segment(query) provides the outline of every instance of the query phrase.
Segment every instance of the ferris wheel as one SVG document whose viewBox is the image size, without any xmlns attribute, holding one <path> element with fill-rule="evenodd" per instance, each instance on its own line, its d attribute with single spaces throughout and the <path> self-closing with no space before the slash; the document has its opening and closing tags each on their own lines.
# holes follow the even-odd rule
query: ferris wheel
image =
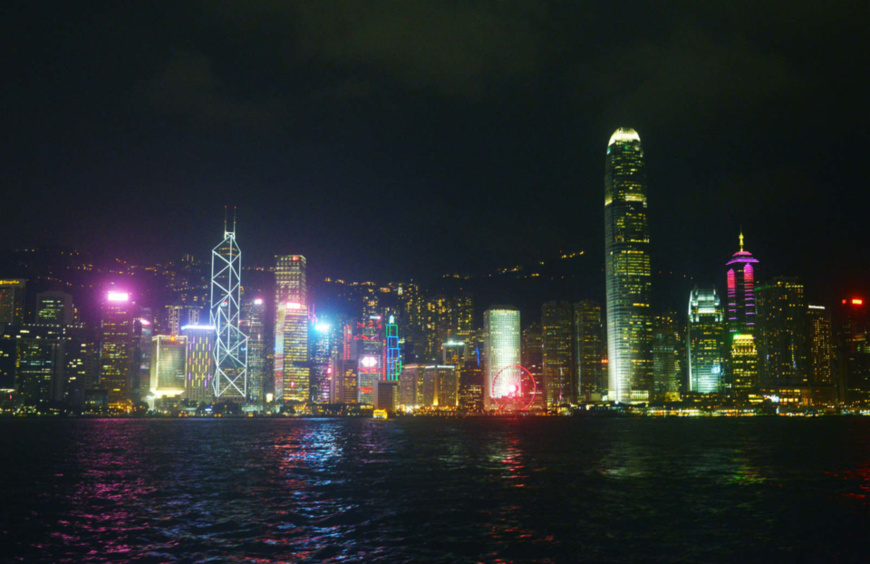
<svg viewBox="0 0 870 564">
<path fill-rule="evenodd" d="M 491 387 L 491 397 L 498 406 L 499 411 L 519 411 L 529 409 L 532 405 L 536 391 L 536 383 L 530 372 L 521 365 L 509 365 L 500 369 L 493 379 Z"/>
</svg>

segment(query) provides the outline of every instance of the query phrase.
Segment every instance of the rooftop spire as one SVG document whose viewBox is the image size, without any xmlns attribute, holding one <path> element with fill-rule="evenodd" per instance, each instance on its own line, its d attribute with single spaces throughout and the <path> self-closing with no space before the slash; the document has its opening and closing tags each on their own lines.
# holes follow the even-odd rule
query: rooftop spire
<svg viewBox="0 0 870 564">
<path fill-rule="evenodd" d="M 740 251 L 743 252 L 744 250 L 744 237 L 742 231 L 742 225 L 740 228 L 739 241 Z"/>
</svg>

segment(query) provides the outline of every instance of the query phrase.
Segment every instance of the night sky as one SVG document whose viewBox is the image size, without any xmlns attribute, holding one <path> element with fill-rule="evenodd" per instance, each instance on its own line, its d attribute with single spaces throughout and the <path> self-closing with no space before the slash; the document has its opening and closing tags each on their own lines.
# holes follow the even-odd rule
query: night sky
<svg viewBox="0 0 870 564">
<path fill-rule="evenodd" d="M 2 10 L 3 74 L 0 113 L 1 245 L 5 248 L 51 244 L 71 245 L 98 255 L 161 263 L 189 252 L 204 258 L 222 236 L 223 205 L 238 206 L 238 239 L 247 263 L 271 264 L 273 254 L 303 253 L 315 271 L 355 279 L 409 279 L 449 272 L 478 272 L 580 249 L 603 268 L 603 176 L 606 143 L 616 127 L 632 127 L 640 133 L 647 161 L 653 269 L 688 274 L 703 284 L 724 285 L 724 264 L 736 249 L 740 225 L 748 247 L 762 263 L 761 277 L 790 273 L 806 278 L 810 296 L 829 299 L 847 288 L 865 291 L 870 262 L 868 216 L 868 4 L 864 2 L 648 2 L 549 2 L 383 1 L 313 2 L 204 0 L 200 2 L 6 2 Z"/>
</svg>

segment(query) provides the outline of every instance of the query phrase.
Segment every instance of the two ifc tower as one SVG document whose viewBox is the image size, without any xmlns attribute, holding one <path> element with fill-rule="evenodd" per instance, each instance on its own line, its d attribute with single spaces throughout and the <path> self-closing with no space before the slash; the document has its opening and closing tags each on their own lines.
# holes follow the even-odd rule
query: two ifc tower
<svg viewBox="0 0 870 564">
<path fill-rule="evenodd" d="M 646 176 L 644 159 L 639 135 L 634 129 L 620 128 L 612 134 L 607 148 L 605 170 L 605 254 L 606 306 L 609 400 L 624 404 L 648 401 L 652 382 L 653 363 L 651 354 L 652 338 L 650 245 L 647 215 Z"/>
</svg>

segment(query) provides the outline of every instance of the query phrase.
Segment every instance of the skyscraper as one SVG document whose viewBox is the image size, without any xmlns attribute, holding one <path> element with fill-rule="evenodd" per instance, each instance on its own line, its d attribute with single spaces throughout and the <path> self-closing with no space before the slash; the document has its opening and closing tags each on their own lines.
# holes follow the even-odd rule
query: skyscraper
<svg viewBox="0 0 870 564">
<path fill-rule="evenodd" d="M 521 353 L 520 311 L 512 307 L 495 306 L 484 312 L 485 352 L 485 375 L 484 408 L 489 410 L 498 408 L 495 398 L 508 394 L 508 389 L 519 384 L 501 378 L 497 383 L 497 388 L 493 386 L 496 376 L 502 368 L 520 363 Z"/>
<path fill-rule="evenodd" d="M 215 371 L 213 382 L 215 398 L 224 400 L 245 401 L 247 397 L 247 337 L 240 331 L 241 281 L 241 252 L 236 242 L 235 233 L 235 220 L 232 231 L 228 230 L 226 221 L 224 225 L 224 239 L 212 252 L 210 314 L 210 324 L 215 327 L 216 337 L 214 350 L 215 362 Z"/>
<path fill-rule="evenodd" d="M 276 400 L 281 401 L 307 402 L 309 398 L 310 378 L 310 371 L 308 363 L 308 302 L 306 278 L 306 258 L 300 255 L 276 255 L 276 300 L 275 351 L 274 361 L 275 391 Z"/>
<path fill-rule="evenodd" d="M 739 237 L 739 251 L 735 253 L 726 265 L 728 269 L 726 274 L 727 294 L 727 322 L 729 333 L 741 333 L 756 336 L 755 265 L 759 262 L 749 252 L 744 250 L 744 237 L 741 230 Z"/>
<path fill-rule="evenodd" d="M 100 359 L 100 388 L 106 390 L 108 405 L 111 410 L 128 411 L 131 405 L 133 328 L 132 302 L 127 292 L 109 291 L 103 304 L 101 350 Z"/>
<path fill-rule="evenodd" d="M 577 366 L 576 372 L 578 380 L 578 396 L 583 400 L 598 400 L 607 390 L 606 376 L 602 362 L 604 355 L 601 318 L 601 308 L 599 303 L 589 300 L 584 300 L 574 304 L 574 325 L 576 349 L 575 355 Z"/>
<path fill-rule="evenodd" d="M 731 376 L 731 384 L 733 392 L 738 398 L 745 399 L 758 389 L 757 351 L 754 338 L 751 334 L 735 333 L 729 337 L 732 341 L 730 348 Z"/>
<path fill-rule="evenodd" d="M 639 135 L 633 129 L 619 128 L 611 137 L 607 148 L 605 171 L 605 273 L 606 279 L 609 400 L 622 403 L 643 402 L 648 400 L 652 381 L 652 322 L 650 310 L 651 276 L 645 166 Z"/>
<path fill-rule="evenodd" d="M 721 303 L 715 288 L 700 288 L 696 287 L 690 292 L 688 315 L 687 345 L 689 378 L 689 391 L 706 394 L 723 392 L 723 330 L 723 313 Z"/>
<path fill-rule="evenodd" d="M 261 404 L 265 397 L 265 389 L 267 361 L 267 345 L 265 327 L 266 304 L 264 298 L 256 297 L 256 298 L 244 300 L 242 305 L 241 322 L 242 331 L 248 338 L 247 344 L 248 370 L 248 399 Z"/>
<path fill-rule="evenodd" d="M 564 403 L 573 403 L 576 397 L 573 355 L 573 312 L 570 304 L 566 302 L 545 302 L 542 307 L 541 324 L 542 332 L 543 370 L 544 395 L 547 408 L 555 408 Z"/>
<path fill-rule="evenodd" d="M 60 325 L 70 325 L 73 321 L 73 313 L 72 296 L 64 292 L 50 291 L 37 293 L 36 302 L 36 322 Z"/>
<path fill-rule="evenodd" d="M 180 396 L 185 390 L 187 357 L 188 353 L 188 345 L 186 336 L 168 335 L 156 335 L 152 339 L 150 386 L 150 394 L 153 398 L 172 397 Z"/>
<path fill-rule="evenodd" d="M 807 310 L 808 340 L 808 358 L 809 380 L 810 385 L 816 388 L 820 388 L 821 393 L 817 394 L 817 399 L 832 401 L 836 400 L 836 392 L 833 374 L 833 338 L 831 317 L 824 306 L 814 305 L 808 305 Z"/>
<path fill-rule="evenodd" d="M 839 325 L 838 346 L 838 355 L 840 374 L 841 400 L 849 403 L 870 400 L 870 314 L 864 298 L 854 298 L 843 299 L 838 314 Z"/>
<path fill-rule="evenodd" d="M 311 400 L 315 403 L 321 403 L 325 404 L 330 402 L 331 392 L 334 385 L 333 381 L 335 372 L 332 361 L 339 351 L 340 326 L 322 319 L 317 321 L 310 336 L 310 353 L 309 358 L 311 365 Z"/>
<path fill-rule="evenodd" d="M 679 391 L 682 379 L 682 360 L 685 355 L 683 354 L 681 325 L 677 321 L 676 312 L 669 312 L 665 314 L 654 316 L 653 346 L 652 346 L 654 371 L 654 395 L 656 399 L 667 401 L 675 401 L 680 399 Z"/>
<path fill-rule="evenodd" d="M 758 333 L 757 344 L 759 355 L 759 378 L 762 389 L 771 390 L 806 388 L 809 382 L 807 360 L 807 327 L 806 316 L 807 306 L 802 282 L 797 277 L 778 277 L 757 287 L 758 308 Z"/>
<path fill-rule="evenodd" d="M 214 392 L 212 382 L 214 375 L 214 349 L 216 335 L 215 327 L 207 325 L 187 325 L 180 328 L 181 333 L 187 342 L 187 350 L 186 375 L 184 385 L 184 398 L 192 401 L 210 403 L 214 398 Z"/>
<path fill-rule="evenodd" d="M 540 323 L 535 322 L 530 324 L 522 330 L 521 341 L 521 365 L 528 370 L 535 384 L 534 397 L 531 407 L 537 410 L 543 410 L 546 408 L 544 398 L 545 391 L 543 367 L 543 343 L 542 328 Z"/>
<path fill-rule="evenodd" d="M 755 265 L 759 262 L 749 252 L 744 250 L 744 239 L 742 229 L 739 236 L 739 249 L 727 264 L 726 280 L 727 298 L 726 324 L 728 329 L 728 350 L 730 358 L 730 378 L 733 390 L 740 395 L 757 390 L 760 383 L 758 377 L 757 340 L 755 290 Z M 749 357 L 753 354 L 757 355 L 754 359 Z"/>
<path fill-rule="evenodd" d="M 0 325 L 13 324 L 20 324 L 24 322 L 24 301 L 26 284 L 24 280 L 13 280 L 5 279 L 0 281 Z"/>
</svg>

